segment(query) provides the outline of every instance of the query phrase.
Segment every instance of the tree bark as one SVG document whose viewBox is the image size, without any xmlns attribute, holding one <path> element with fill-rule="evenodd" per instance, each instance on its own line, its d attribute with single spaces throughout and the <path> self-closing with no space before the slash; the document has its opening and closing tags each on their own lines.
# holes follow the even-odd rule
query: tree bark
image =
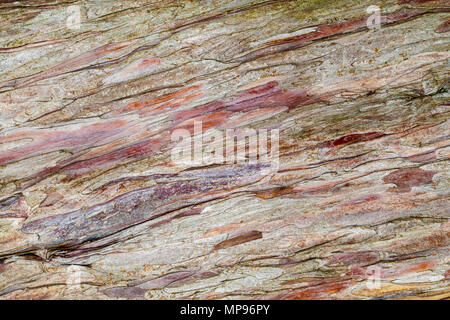
<svg viewBox="0 0 450 320">
<path fill-rule="evenodd" d="M 398 0 L 378 1 L 263 1 L 88 1 L 32 0 L 17 2 L 0 0 L 0 297 L 4 299 L 399 299 L 446 299 L 450 296 L 449 149 L 449 1 Z M 238 159 L 223 157 L 228 151 Z M 264 159 L 264 147 L 270 151 Z"/>
</svg>

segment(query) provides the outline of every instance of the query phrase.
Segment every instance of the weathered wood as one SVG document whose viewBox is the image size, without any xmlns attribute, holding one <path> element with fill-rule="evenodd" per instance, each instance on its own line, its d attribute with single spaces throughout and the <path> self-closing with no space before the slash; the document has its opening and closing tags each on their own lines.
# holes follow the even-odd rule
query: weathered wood
<svg viewBox="0 0 450 320">
<path fill-rule="evenodd" d="M 60 1 L 20 1 L 0 1 L 0 297 L 4 299 L 144 299 L 209 299 L 232 298 L 257 299 L 369 299 L 448 298 L 450 294 L 449 154 L 449 1 L 390 0 L 376 3 L 369 1 L 273 1 Z M 233 137 L 249 136 L 247 159 L 207 158 L 205 149 L 238 154 L 241 146 L 228 146 Z M 192 143 L 194 155 L 173 152 Z M 192 141 L 174 139 L 184 133 L 192 134 Z M 262 158 L 262 146 L 270 151 L 270 158 Z M 261 137 L 268 130 L 267 145 Z M 255 150 L 250 141 L 261 143 Z"/>
</svg>

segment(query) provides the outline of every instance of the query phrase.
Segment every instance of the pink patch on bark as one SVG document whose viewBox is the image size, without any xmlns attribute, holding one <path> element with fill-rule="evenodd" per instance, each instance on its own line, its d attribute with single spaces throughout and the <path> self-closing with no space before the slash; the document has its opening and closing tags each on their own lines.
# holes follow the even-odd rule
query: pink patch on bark
<svg viewBox="0 0 450 320">
<path fill-rule="evenodd" d="M 409 192 L 411 189 L 411 187 L 423 185 L 431 183 L 433 176 L 437 173 L 434 171 L 429 171 L 423 170 L 419 168 L 408 168 L 396 170 L 387 175 L 383 179 L 384 183 L 389 184 L 396 184 L 398 188 L 396 188 L 391 191 Z"/>
</svg>

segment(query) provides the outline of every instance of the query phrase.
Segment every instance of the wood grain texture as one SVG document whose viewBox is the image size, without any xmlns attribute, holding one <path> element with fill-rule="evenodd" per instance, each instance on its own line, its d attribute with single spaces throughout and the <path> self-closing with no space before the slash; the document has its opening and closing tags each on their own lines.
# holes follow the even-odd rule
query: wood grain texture
<svg viewBox="0 0 450 320">
<path fill-rule="evenodd" d="M 449 158 L 450 154 L 449 85 L 449 1 L 412 0 L 360 1 L 283 0 L 189 1 L 96 1 L 29 0 L 17 2 L 0 0 L 0 299 L 444 299 L 450 298 Z M 173 162 L 174 134 L 181 129 L 193 134 L 199 121 L 203 143 L 194 150 L 215 146 L 210 136 L 230 130 L 241 136 L 249 129 L 279 131 L 279 162 L 275 171 L 266 164 L 228 161 L 203 163 Z M 367 21 L 374 17 L 367 7 L 380 6 L 380 25 L 373 29 Z M 80 10 L 80 27 L 67 26 L 73 8 Z"/>
</svg>

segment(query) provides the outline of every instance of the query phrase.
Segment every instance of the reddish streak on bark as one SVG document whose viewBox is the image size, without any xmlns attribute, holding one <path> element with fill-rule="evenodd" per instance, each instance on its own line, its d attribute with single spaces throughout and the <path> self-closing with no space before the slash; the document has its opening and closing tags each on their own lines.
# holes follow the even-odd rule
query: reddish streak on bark
<svg viewBox="0 0 450 320">
<path fill-rule="evenodd" d="M 378 255 L 374 252 L 352 252 L 348 253 L 340 253 L 333 255 L 333 257 L 329 259 L 328 263 L 329 265 L 338 264 L 350 265 L 355 264 L 363 264 L 363 265 L 375 262 L 378 258 Z"/>
<path fill-rule="evenodd" d="M 258 231 L 250 231 L 250 232 L 240 235 L 230 239 L 228 239 L 219 243 L 214 246 L 214 249 L 219 250 L 217 249 L 222 249 L 237 245 L 254 240 L 262 238 L 262 232 Z"/>
<path fill-rule="evenodd" d="M 378 132 L 370 132 L 366 133 L 359 133 L 347 135 L 330 141 L 326 141 L 320 144 L 319 147 L 324 148 L 329 148 L 336 147 L 358 142 L 371 140 L 379 137 L 383 135 L 382 133 Z"/>
<path fill-rule="evenodd" d="M 399 187 L 393 190 L 395 191 L 410 191 L 412 186 L 416 186 L 428 184 L 432 182 L 432 178 L 437 173 L 434 171 L 426 171 L 419 168 L 408 168 L 396 170 L 392 172 L 383 178 L 384 183 L 388 184 L 391 183 L 395 184 Z"/>
<path fill-rule="evenodd" d="M 140 110 L 139 111 L 140 116 L 146 116 L 152 114 L 157 114 L 161 113 L 170 109 L 176 109 L 183 105 L 196 99 L 204 95 L 205 94 L 201 91 L 197 92 L 195 92 L 186 96 L 175 99 L 172 100 L 165 103 L 154 105 L 153 108 L 144 108 Z"/>
<path fill-rule="evenodd" d="M 22 159 L 23 157 L 33 155 L 38 152 L 42 153 L 56 149 L 69 148 L 74 149 L 79 146 L 85 146 L 94 143 L 98 141 L 102 141 L 126 129 L 128 124 L 127 120 L 111 120 L 113 121 L 95 123 L 83 126 L 81 128 L 73 130 L 64 130 L 64 129 L 53 131 L 31 130 L 4 136 L 0 139 L 0 143 L 9 142 L 22 139 L 32 139 L 33 141 L 20 147 L 0 152 L 0 165 L 8 162 Z"/>
<path fill-rule="evenodd" d="M 363 196 L 356 199 L 351 200 L 342 204 L 341 206 L 348 206 L 352 207 L 356 205 L 363 204 L 374 201 L 375 201 L 381 198 L 380 197 L 379 195 L 365 195 L 367 196 Z"/>
<path fill-rule="evenodd" d="M 392 267 L 384 267 L 380 266 L 380 271 L 379 275 L 381 279 L 394 279 L 408 274 L 413 273 L 421 272 L 427 270 L 433 270 L 436 266 L 438 262 L 436 259 L 432 261 L 426 261 L 412 264 L 404 266 Z M 349 276 L 356 278 L 367 278 L 371 273 L 370 267 L 352 266 L 347 274 Z"/>
<path fill-rule="evenodd" d="M 269 45 L 279 45 L 287 43 L 297 42 L 301 42 L 319 39 L 331 35 L 341 33 L 346 31 L 355 29 L 355 27 L 359 27 L 363 26 L 366 20 L 364 17 L 363 19 L 359 19 L 355 20 L 342 22 L 334 24 L 326 25 L 319 26 L 317 30 L 303 35 L 289 37 L 281 39 L 273 40 L 266 43 Z"/>
<path fill-rule="evenodd" d="M 230 115 L 230 112 L 224 111 L 220 111 L 196 117 L 185 121 L 174 127 L 171 131 L 181 129 L 188 130 L 191 134 L 198 133 L 195 130 L 195 122 L 201 123 L 201 133 L 209 129 L 214 128 L 226 121 Z M 197 127 L 200 128 L 200 126 Z"/>
<path fill-rule="evenodd" d="M 450 31 L 450 19 L 448 19 L 437 27 L 436 30 L 437 33 L 445 33 L 449 31 Z"/>
<path fill-rule="evenodd" d="M 429 152 L 420 154 L 413 155 L 405 158 L 407 160 L 413 162 L 423 162 L 433 160 L 437 159 L 436 158 L 436 156 L 435 151 L 431 151 L 433 152 Z"/>
<path fill-rule="evenodd" d="M 445 279 L 448 280 L 450 279 L 450 269 L 448 269 L 444 274 Z"/>
<path fill-rule="evenodd" d="M 87 160 L 73 163 L 73 164 L 67 166 L 63 171 L 68 174 L 72 177 L 79 174 L 89 171 L 93 169 L 100 168 L 111 163 L 114 163 L 118 161 L 124 161 L 132 159 L 140 159 L 152 154 L 158 150 L 161 147 L 160 140 L 161 139 L 156 138 L 150 139 L 134 144 L 134 145 L 105 154 L 92 159 Z"/>
<path fill-rule="evenodd" d="M 126 113 L 136 110 L 142 109 L 142 108 L 158 104 L 158 103 L 167 102 L 173 99 L 179 98 L 185 96 L 185 94 L 189 93 L 198 89 L 201 87 L 201 83 L 196 85 L 194 85 L 187 87 L 183 88 L 175 92 L 155 98 L 147 100 L 134 102 L 127 105 L 112 112 L 111 114 L 114 115 Z"/>
<path fill-rule="evenodd" d="M 336 282 L 338 283 L 333 283 L 321 285 L 316 287 L 300 290 L 289 294 L 283 297 L 279 297 L 282 299 L 289 300 L 305 300 L 326 299 L 330 299 L 330 294 L 336 293 L 354 284 L 354 282 Z"/>
</svg>

